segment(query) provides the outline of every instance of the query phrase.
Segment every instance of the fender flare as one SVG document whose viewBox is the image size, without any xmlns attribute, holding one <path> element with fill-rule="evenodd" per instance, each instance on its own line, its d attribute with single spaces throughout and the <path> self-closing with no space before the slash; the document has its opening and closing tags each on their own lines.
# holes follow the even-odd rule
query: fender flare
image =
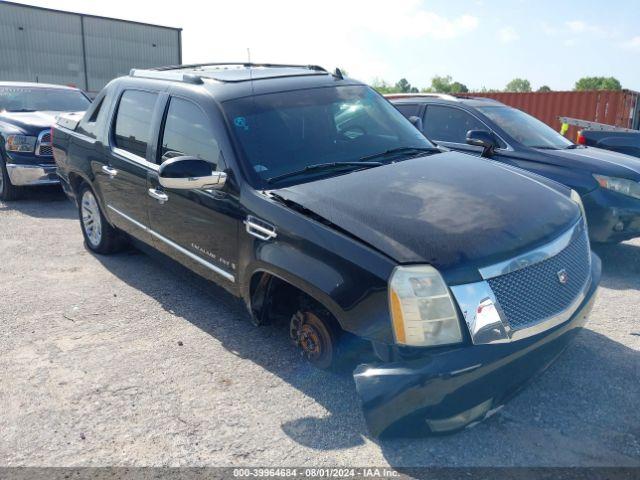
<svg viewBox="0 0 640 480">
<path fill-rule="evenodd" d="M 290 285 L 304 293 L 327 309 L 336 320 L 343 330 L 349 331 L 343 321 L 343 310 L 330 295 L 320 286 L 304 279 L 301 275 L 284 265 L 280 265 L 273 263 L 268 263 L 262 260 L 257 259 L 246 267 L 241 287 L 241 294 L 249 310 L 252 311 L 252 303 L 251 286 L 252 280 L 256 274 L 267 274 Z M 258 289 L 264 290 L 268 288 L 268 284 L 258 285 Z M 261 290 L 254 292 L 260 294 Z"/>
<path fill-rule="evenodd" d="M 70 176 L 74 176 L 79 178 L 81 183 L 86 183 L 91 189 L 94 193 L 97 200 L 104 216 L 111 226 L 116 227 L 110 217 L 108 210 L 101 194 L 95 187 L 95 176 L 92 180 L 90 177 L 84 170 L 73 169 L 65 173 L 68 179 L 71 180 Z M 77 196 L 76 188 L 72 185 L 70 185 L 76 195 L 75 201 L 77 206 L 80 200 Z"/>
</svg>

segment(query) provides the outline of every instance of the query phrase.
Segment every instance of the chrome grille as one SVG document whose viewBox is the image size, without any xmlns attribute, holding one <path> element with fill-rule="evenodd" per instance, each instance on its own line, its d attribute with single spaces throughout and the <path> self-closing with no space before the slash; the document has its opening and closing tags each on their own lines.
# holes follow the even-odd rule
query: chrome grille
<svg viewBox="0 0 640 480">
<path fill-rule="evenodd" d="M 44 130 L 39 134 L 38 139 L 36 144 L 35 155 L 38 156 L 51 157 L 53 154 L 51 142 L 51 130 Z"/>
<path fill-rule="evenodd" d="M 504 314 L 505 319 L 513 330 L 517 330 L 529 327 L 563 312 L 572 305 L 583 291 L 590 275 L 590 249 L 586 229 L 557 255 L 543 261 L 516 271 L 487 280 Z M 565 284 L 560 280 L 566 280 Z"/>
</svg>

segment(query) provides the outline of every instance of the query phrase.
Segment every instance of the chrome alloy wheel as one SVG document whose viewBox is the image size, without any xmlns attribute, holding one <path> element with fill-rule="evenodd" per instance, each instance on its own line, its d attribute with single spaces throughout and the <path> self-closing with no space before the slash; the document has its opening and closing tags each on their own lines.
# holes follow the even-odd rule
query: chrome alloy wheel
<svg viewBox="0 0 640 480">
<path fill-rule="evenodd" d="M 102 229 L 101 218 L 99 208 L 95 197 L 91 191 L 86 190 L 82 198 L 81 204 L 82 224 L 87 238 L 92 247 L 96 247 L 100 244 L 102 237 Z"/>
</svg>

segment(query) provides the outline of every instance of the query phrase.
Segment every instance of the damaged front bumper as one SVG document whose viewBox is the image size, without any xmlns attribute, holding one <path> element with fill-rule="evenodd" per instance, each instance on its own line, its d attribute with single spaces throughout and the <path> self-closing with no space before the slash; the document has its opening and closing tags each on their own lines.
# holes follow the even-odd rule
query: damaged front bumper
<svg viewBox="0 0 640 480">
<path fill-rule="evenodd" d="M 354 373 L 357 391 L 361 399 L 365 419 L 372 435 L 410 435 L 418 433 L 436 434 L 455 431 L 488 416 L 503 404 L 537 374 L 545 370 L 562 352 L 577 331 L 584 325 L 593 305 L 601 273 L 601 261 L 594 255 L 592 261 L 592 278 L 591 285 L 581 304 L 569 320 L 539 334 L 513 342 L 465 346 L 435 353 L 423 358 L 391 363 L 358 365 Z"/>
</svg>

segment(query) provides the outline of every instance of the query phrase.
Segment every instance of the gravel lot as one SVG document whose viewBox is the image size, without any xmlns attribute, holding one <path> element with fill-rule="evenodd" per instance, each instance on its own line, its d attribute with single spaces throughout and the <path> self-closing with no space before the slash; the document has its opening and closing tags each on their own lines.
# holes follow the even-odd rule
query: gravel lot
<svg viewBox="0 0 640 480">
<path fill-rule="evenodd" d="M 368 437 L 351 376 L 325 373 L 306 367 L 289 345 L 284 327 L 252 327 L 243 306 L 225 292 L 166 260 L 133 250 L 111 257 L 95 257 L 84 248 L 75 209 L 56 188 L 32 193 L 26 200 L 0 205 L 0 466 L 179 466 L 228 465 L 297 466 L 447 466 L 640 466 L 640 240 L 598 249 L 605 268 L 599 296 L 588 327 L 551 368 L 491 419 L 459 434 L 436 438 L 377 441 Z"/>
</svg>

